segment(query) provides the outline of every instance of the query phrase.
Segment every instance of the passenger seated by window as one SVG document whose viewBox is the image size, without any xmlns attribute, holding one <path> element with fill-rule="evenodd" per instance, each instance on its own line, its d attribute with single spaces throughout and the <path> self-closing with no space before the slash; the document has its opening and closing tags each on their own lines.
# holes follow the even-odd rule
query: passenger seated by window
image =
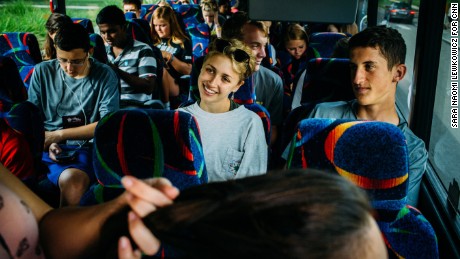
<svg viewBox="0 0 460 259">
<path fill-rule="evenodd" d="M 66 25 L 57 32 L 55 40 L 57 59 L 39 63 L 35 68 L 28 91 L 29 101 L 37 106 L 43 115 L 45 127 L 45 139 L 43 161 L 49 168 L 48 179 L 61 189 L 61 205 L 76 205 L 91 182 L 95 179 L 91 161 L 92 153 L 88 142 L 94 135 L 94 131 L 97 123 L 105 114 L 119 109 L 119 81 L 117 75 L 109 66 L 100 63 L 89 57 L 89 51 L 90 45 L 88 33 L 81 25 L 72 23 Z M 65 150 L 73 151 L 67 157 L 57 158 Z"/>
<path fill-rule="evenodd" d="M 68 16 L 64 14 L 58 13 L 52 13 L 49 17 L 45 25 L 47 32 L 47 33 L 45 37 L 44 50 L 43 60 L 48 60 L 57 58 L 56 57 L 56 50 L 54 40 L 57 31 L 61 28 L 66 24 L 68 24 L 73 23 L 72 19 Z"/>
<path fill-rule="evenodd" d="M 38 197 L 17 178 L 12 175 L 4 166 L 0 164 L 0 199 L 2 203 L 0 210 L 0 235 L 2 239 L 2 245 L 0 245 L 0 258 L 7 258 L 52 258 L 96 258 L 95 255 L 100 253 L 100 248 L 103 240 L 100 234 L 103 223 L 112 215 L 126 208 L 130 205 L 133 195 L 126 192 L 112 201 L 89 207 L 70 207 L 54 209 Z M 139 206 L 140 202 L 133 203 L 131 209 L 138 211 L 142 208 L 142 204 L 148 203 L 148 208 L 152 209 L 171 204 L 173 199 L 178 195 L 178 190 L 165 178 L 148 179 L 141 181 L 128 177 L 122 181 L 128 189 L 143 187 L 144 194 L 137 193 L 136 199 L 146 201 Z M 129 228 L 134 239 L 143 242 L 144 227 L 138 225 L 135 219 L 131 220 L 127 217 L 119 220 L 128 222 Z M 118 256 L 122 259 L 131 259 L 126 254 L 136 254 L 136 258 L 140 258 L 140 251 L 133 252 L 130 246 L 128 250 L 126 239 L 121 239 Z M 153 248 L 147 248 L 147 253 Z"/>
<path fill-rule="evenodd" d="M 292 92 L 293 89 L 293 81 L 297 74 L 305 69 L 308 60 L 307 59 L 306 51 L 308 47 L 308 37 L 306 32 L 302 26 L 298 24 L 294 23 L 288 26 L 285 33 L 284 38 L 284 45 L 286 50 L 290 56 L 290 62 L 287 64 L 281 64 L 282 70 L 284 76 L 285 84 L 288 85 Z"/>
<path fill-rule="evenodd" d="M 98 13 L 96 20 L 98 26 L 102 37 L 106 43 L 106 50 L 110 67 L 117 73 L 120 78 L 121 92 L 120 99 L 120 108 L 135 107 L 142 107 L 144 103 L 152 99 L 152 93 L 157 86 L 156 81 L 157 65 L 155 56 L 150 46 L 139 41 L 135 40 L 128 36 L 126 29 L 126 21 L 122 10 L 114 5 L 103 7 L 103 9 Z"/>
<path fill-rule="evenodd" d="M 158 249 L 160 241 L 166 243 L 184 253 L 184 258 L 239 258 L 243 256 L 249 258 L 352 258 L 381 259 L 389 257 L 380 230 L 372 216 L 373 212 L 366 195 L 363 191 L 340 176 L 309 169 L 304 171 L 294 171 L 282 172 L 225 182 L 213 183 L 194 187 L 181 192 L 172 205 L 163 207 L 143 219 L 149 229 L 143 227 L 138 229 L 146 236 L 140 244 L 144 251 L 150 249 L 148 254 L 154 254 Z M 137 195 L 152 189 L 140 185 L 138 189 L 129 187 L 138 202 Z M 142 217 L 153 210 L 144 209 L 136 214 Z M 130 224 L 144 226 L 138 216 Z M 129 245 L 128 239 L 124 238 L 124 242 Z M 119 236 L 118 232 L 109 234 Z"/>
<path fill-rule="evenodd" d="M 198 78 L 198 87 L 201 99 L 194 104 L 180 109 L 195 116 L 199 125 L 209 182 L 222 181 L 266 173 L 268 150 L 263 125 L 258 115 L 237 104 L 230 98 L 243 84 L 245 79 L 253 73 L 255 66 L 255 60 L 251 53 L 250 49 L 240 42 L 235 40 L 230 41 L 216 39 L 205 59 Z"/>
<path fill-rule="evenodd" d="M 123 0 L 123 9 L 124 13 L 131 12 L 136 14 L 136 18 L 143 18 L 140 17 L 141 11 L 141 4 L 142 6 L 141 0 Z"/>
<path fill-rule="evenodd" d="M 406 138 L 409 156 L 409 178 L 408 205 L 417 206 L 420 185 L 426 167 L 427 153 L 424 142 L 415 135 L 409 128 L 407 122 L 396 108 L 395 99 L 397 83 L 404 78 L 407 69 L 405 65 L 406 45 L 400 33 L 393 28 L 370 27 L 350 38 L 349 43 L 351 76 L 352 74 L 352 86 L 356 99 L 348 102 L 334 102 L 318 104 L 308 116 L 310 118 L 339 118 L 369 120 L 373 120 L 387 122 L 395 125 L 402 130 Z M 283 158 L 287 158 L 287 148 L 283 154 Z"/>
<path fill-rule="evenodd" d="M 151 19 L 151 33 L 153 44 L 161 50 L 163 58 L 165 62 L 165 69 L 163 70 L 162 87 L 163 92 L 161 98 L 167 110 L 170 108 L 170 96 L 177 97 L 180 93 L 179 81 L 181 76 L 190 74 L 192 69 L 192 46 L 190 40 L 184 33 L 178 22 L 174 10 L 170 7 L 158 7 L 154 12 Z"/>
<path fill-rule="evenodd" d="M 271 145 L 275 143 L 278 136 L 278 127 L 281 127 L 283 119 L 282 117 L 283 95 L 283 81 L 279 75 L 265 67 L 261 66 L 262 61 L 266 56 L 266 48 L 268 41 L 268 32 L 263 22 L 257 21 L 250 21 L 246 14 L 242 13 L 238 13 L 224 23 L 222 37 L 225 39 L 238 39 L 244 42 L 244 44 L 250 48 L 252 53 L 256 60 L 255 73 L 251 76 L 256 98 L 256 102 L 266 108 L 269 113 L 272 126 Z"/>
<path fill-rule="evenodd" d="M 217 4 L 215 0 L 203 0 L 200 4 L 201 9 L 204 21 L 208 25 L 211 37 L 214 38 L 214 37 L 221 38 L 222 34 L 222 29 L 221 25 L 225 22 L 225 18 L 224 17 L 219 15 Z"/>
</svg>

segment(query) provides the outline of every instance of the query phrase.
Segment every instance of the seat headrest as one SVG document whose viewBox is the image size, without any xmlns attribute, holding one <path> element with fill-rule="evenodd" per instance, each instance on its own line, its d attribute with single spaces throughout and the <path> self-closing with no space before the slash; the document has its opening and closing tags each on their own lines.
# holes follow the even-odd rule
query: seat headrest
<svg viewBox="0 0 460 259">
<path fill-rule="evenodd" d="M 349 63 L 349 59 L 329 58 L 318 58 L 309 60 L 307 64 L 307 73 L 304 80 L 303 86 L 301 103 L 304 104 L 335 101 L 347 101 L 355 98 L 352 88 L 351 81 Z"/>
<path fill-rule="evenodd" d="M 405 206 L 408 184 L 408 152 L 405 137 L 400 129 L 389 123 L 373 121 L 362 121 L 343 119 L 304 119 L 299 123 L 295 139 L 295 145 L 293 145 L 289 159 L 289 168 L 314 168 L 336 172 L 368 192 L 374 207 L 378 209 L 384 208 L 398 210 Z"/>
<path fill-rule="evenodd" d="M 141 110 L 120 110 L 109 114 L 100 120 L 95 131 L 94 144 L 94 168 L 98 181 L 102 186 L 107 187 L 122 188 L 120 180 L 124 175 L 133 175 L 139 178 L 160 177 L 163 172 L 163 151 L 162 144 L 157 127 L 150 116 Z"/>
</svg>

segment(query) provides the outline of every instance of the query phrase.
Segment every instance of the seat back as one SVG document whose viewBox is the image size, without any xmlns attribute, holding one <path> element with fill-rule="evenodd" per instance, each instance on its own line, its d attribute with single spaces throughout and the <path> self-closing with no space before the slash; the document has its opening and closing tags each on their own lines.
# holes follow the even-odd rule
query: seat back
<svg viewBox="0 0 460 259">
<path fill-rule="evenodd" d="M 91 20 L 87 18 L 72 18 L 72 20 L 74 23 L 82 25 L 86 30 L 88 33 L 89 34 L 95 33 L 93 24 Z"/>
<path fill-rule="evenodd" d="M 20 73 L 20 75 L 25 86 L 27 89 L 29 87 L 29 83 L 34 69 L 34 66 L 42 61 L 39 45 L 37 39 L 34 35 L 30 33 L 16 32 L 10 32 L 6 33 L 0 33 L 0 55 L 3 56 L 12 58 L 16 64 Z"/>
<path fill-rule="evenodd" d="M 307 64 L 307 73 L 304 80 L 302 92 L 301 104 L 305 104 L 335 101 L 347 101 L 355 98 L 352 90 L 349 63 L 349 59 L 321 58 L 309 60 Z"/>
<path fill-rule="evenodd" d="M 89 34 L 89 35 L 91 47 L 93 48 L 93 52 L 92 57 L 99 61 L 100 62 L 106 64 L 108 61 L 107 53 L 105 49 L 104 41 L 100 35 L 95 33 L 94 33 Z"/>
<path fill-rule="evenodd" d="M 40 111 L 33 103 L 27 101 L 23 101 L 13 105 L 6 114 L 5 118 L 10 127 L 19 132 L 24 136 L 27 142 L 33 157 L 34 167 L 37 173 L 41 173 L 40 169 L 42 168 L 41 164 L 43 148 L 44 144 L 45 137 L 44 124 L 44 120 Z"/>
<path fill-rule="evenodd" d="M 27 94 L 27 90 L 21 77 L 17 66 L 13 59 L 9 57 L 0 56 L 0 98 L 3 102 L 3 111 L 11 109 L 11 104 L 27 100 L 28 96 Z"/>
<path fill-rule="evenodd" d="M 207 182 L 207 176 L 199 131 L 195 119 L 189 113 L 174 111 L 136 109 L 126 109 L 108 114 L 99 122 L 95 132 L 93 152 L 94 169 L 98 182 L 84 196 L 81 203 L 85 205 L 103 202 L 111 199 L 120 194 L 123 190 L 120 180 L 125 175 L 132 175 L 139 178 L 166 177 L 180 190 Z"/>
<path fill-rule="evenodd" d="M 202 15 L 200 6 L 198 4 L 184 5 L 174 4 L 172 6 L 176 13 L 178 13 L 182 20 L 185 27 L 183 28 L 186 29 L 191 28 L 195 26 L 200 23 L 201 23 L 205 22 Z"/>
<path fill-rule="evenodd" d="M 307 50 L 307 55 L 308 59 L 315 58 L 329 58 L 331 57 L 337 42 L 339 39 L 348 37 L 345 33 L 331 32 L 318 32 L 316 33 L 312 33 L 309 40 L 309 44 Z"/>
<path fill-rule="evenodd" d="M 390 123 L 371 121 L 361 121 L 342 119 L 305 119 L 300 122 L 293 140 L 288 161 L 288 168 L 314 168 L 336 173 L 346 178 L 367 192 L 371 200 L 371 204 L 377 213 L 377 222 L 383 234 L 391 258 L 438 258 L 438 253 L 436 236 L 430 223 L 414 208 L 406 205 L 408 186 L 408 154 L 406 142 L 404 135 L 400 129 Z"/>
<path fill-rule="evenodd" d="M 195 25 L 188 28 L 186 33 L 190 36 L 192 44 L 192 56 L 194 62 L 198 57 L 206 56 L 204 55 L 206 55 L 208 51 L 208 47 L 210 43 L 210 34 L 209 27 L 204 23 L 200 23 Z"/>
</svg>

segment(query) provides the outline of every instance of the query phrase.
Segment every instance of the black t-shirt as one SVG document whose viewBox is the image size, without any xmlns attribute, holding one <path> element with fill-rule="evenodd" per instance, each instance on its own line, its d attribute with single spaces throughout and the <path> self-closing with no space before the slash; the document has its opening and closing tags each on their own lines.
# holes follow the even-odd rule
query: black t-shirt
<svg viewBox="0 0 460 259">
<path fill-rule="evenodd" d="M 182 48 L 180 44 L 173 43 L 170 39 L 163 39 L 160 43 L 155 46 L 162 51 L 165 51 L 170 53 L 174 55 L 174 58 L 176 58 L 183 62 L 191 64 L 192 62 L 192 46 L 189 40 L 187 38 L 184 42 L 184 48 Z M 178 79 L 183 75 L 177 71 L 170 65 L 165 65 L 165 67 L 170 74 L 173 78 Z"/>
</svg>

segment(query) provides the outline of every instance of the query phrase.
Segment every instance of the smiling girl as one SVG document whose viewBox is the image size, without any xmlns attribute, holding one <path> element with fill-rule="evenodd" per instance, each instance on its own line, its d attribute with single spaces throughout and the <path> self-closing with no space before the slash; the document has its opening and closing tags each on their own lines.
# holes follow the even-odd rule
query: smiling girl
<svg viewBox="0 0 460 259">
<path fill-rule="evenodd" d="M 151 33 L 153 44 L 161 50 L 163 58 L 165 62 L 165 67 L 162 80 L 163 93 L 162 100 L 167 108 L 169 109 L 169 104 L 170 96 L 178 96 L 180 93 L 179 82 L 180 76 L 191 74 L 192 64 L 192 45 L 180 26 L 173 9 L 168 6 L 160 6 L 154 12 L 151 21 Z"/>
<path fill-rule="evenodd" d="M 237 40 L 228 41 L 220 39 L 216 39 L 205 59 L 198 78 L 198 86 L 201 100 L 192 105 L 179 109 L 195 116 L 199 125 L 203 147 L 204 156 L 210 182 L 241 178 L 254 175 L 265 174 L 267 166 L 267 155 L 268 151 L 261 119 L 253 112 L 233 102 L 229 97 L 233 95 L 243 83 L 246 78 L 254 72 L 255 60 L 249 48 Z"/>
</svg>

